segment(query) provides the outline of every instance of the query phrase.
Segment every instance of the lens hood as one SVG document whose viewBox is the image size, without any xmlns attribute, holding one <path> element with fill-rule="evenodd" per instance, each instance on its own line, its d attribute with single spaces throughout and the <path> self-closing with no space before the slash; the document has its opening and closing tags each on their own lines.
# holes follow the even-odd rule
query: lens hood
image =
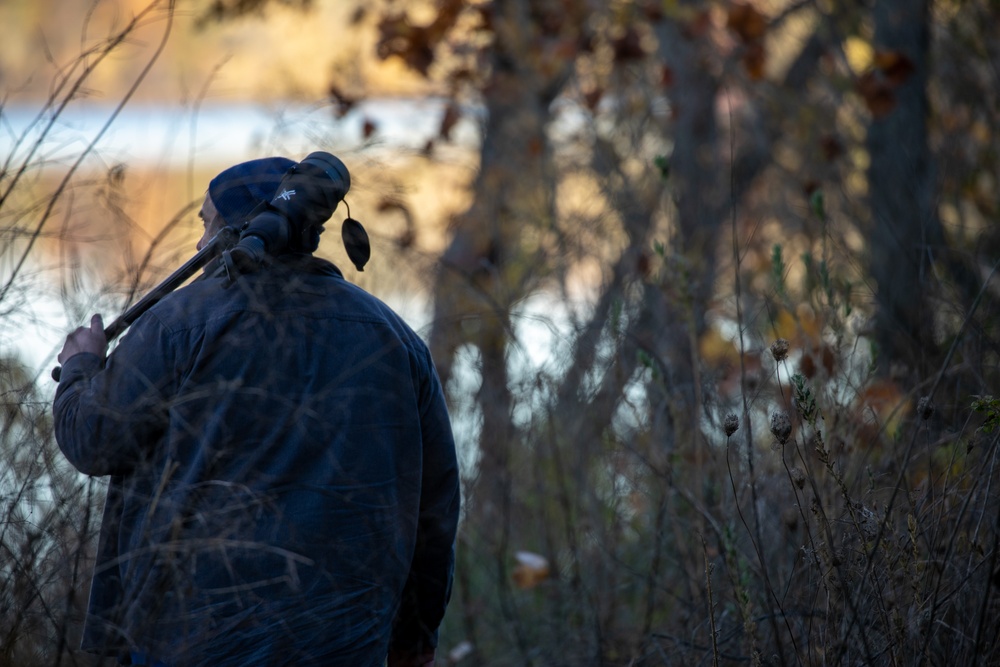
<svg viewBox="0 0 1000 667">
<path fill-rule="evenodd" d="M 337 193 L 336 200 L 341 200 L 345 197 L 351 186 L 351 181 L 349 172 L 346 166 L 340 159 L 329 153 L 321 151 L 316 151 L 306 156 L 298 165 L 300 167 L 307 165 L 315 165 L 322 169 L 329 179 L 334 182 L 340 191 Z"/>
</svg>

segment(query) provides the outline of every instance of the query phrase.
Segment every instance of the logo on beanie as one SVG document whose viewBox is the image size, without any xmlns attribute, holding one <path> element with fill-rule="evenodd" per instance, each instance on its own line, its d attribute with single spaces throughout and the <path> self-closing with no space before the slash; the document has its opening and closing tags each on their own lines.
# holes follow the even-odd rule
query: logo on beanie
<svg viewBox="0 0 1000 667">
<path fill-rule="evenodd" d="M 296 194 L 296 190 L 284 190 L 275 197 L 277 199 L 279 198 L 285 201 L 290 201 L 291 197 Z"/>
</svg>

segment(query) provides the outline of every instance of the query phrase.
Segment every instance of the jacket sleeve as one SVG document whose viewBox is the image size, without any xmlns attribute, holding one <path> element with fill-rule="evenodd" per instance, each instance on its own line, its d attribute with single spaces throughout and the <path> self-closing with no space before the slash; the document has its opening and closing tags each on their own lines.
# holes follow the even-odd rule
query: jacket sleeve
<svg viewBox="0 0 1000 667">
<path fill-rule="evenodd" d="M 393 630 L 391 650 L 398 654 L 417 655 L 432 653 L 438 642 L 438 629 L 450 598 L 455 564 L 455 543 L 460 507 L 459 475 L 453 435 L 442 388 L 428 351 L 425 356 L 429 372 L 421 392 L 421 422 L 423 457 L 421 490 L 416 547 Z"/>
<path fill-rule="evenodd" d="M 166 334 L 155 318 L 147 314 L 137 321 L 108 358 L 105 367 L 97 355 L 86 353 L 76 354 L 65 362 L 53 404 L 53 411 L 56 440 L 67 459 L 81 472 L 95 476 L 128 473 L 142 456 L 145 449 L 152 446 L 162 433 L 167 407 L 163 392 L 165 384 L 172 378 L 174 362 Z"/>
</svg>

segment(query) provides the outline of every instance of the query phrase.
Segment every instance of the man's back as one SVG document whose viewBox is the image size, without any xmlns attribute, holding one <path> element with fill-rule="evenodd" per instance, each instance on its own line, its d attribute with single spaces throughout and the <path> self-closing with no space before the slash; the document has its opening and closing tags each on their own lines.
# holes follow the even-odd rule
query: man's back
<svg viewBox="0 0 1000 667">
<path fill-rule="evenodd" d="M 436 628 L 448 599 L 458 495 L 454 447 L 442 392 L 425 345 L 393 312 L 342 278 L 332 266 L 312 259 L 293 270 L 286 261 L 224 287 L 224 278 L 204 279 L 166 298 L 135 324 L 101 372 L 93 355 L 79 355 L 66 364 L 55 406 L 59 442 L 70 461 L 87 474 L 113 474 L 94 585 L 87 643 L 98 650 L 123 636 L 165 662 L 257 664 L 382 664 L 401 597 L 405 600 L 395 631 L 396 645 L 413 651 L 434 643 L 425 628 Z"/>
</svg>

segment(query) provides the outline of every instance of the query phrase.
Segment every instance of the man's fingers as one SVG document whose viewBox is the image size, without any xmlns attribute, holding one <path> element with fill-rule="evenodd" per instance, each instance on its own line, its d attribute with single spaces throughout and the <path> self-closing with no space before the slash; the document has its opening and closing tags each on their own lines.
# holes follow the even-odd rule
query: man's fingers
<svg viewBox="0 0 1000 667">
<path fill-rule="evenodd" d="M 95 354 L 103 359 L 106 355 L 107 341 L 104 331 L 102 318 L 98 313 L 92 316 L 89 328 L 83 326 L 79 327 L 67 336 L 62 352 L 57 357 L 60 363 L 64 363 L 74 355 L 85 352 Z"/>
</svg>

